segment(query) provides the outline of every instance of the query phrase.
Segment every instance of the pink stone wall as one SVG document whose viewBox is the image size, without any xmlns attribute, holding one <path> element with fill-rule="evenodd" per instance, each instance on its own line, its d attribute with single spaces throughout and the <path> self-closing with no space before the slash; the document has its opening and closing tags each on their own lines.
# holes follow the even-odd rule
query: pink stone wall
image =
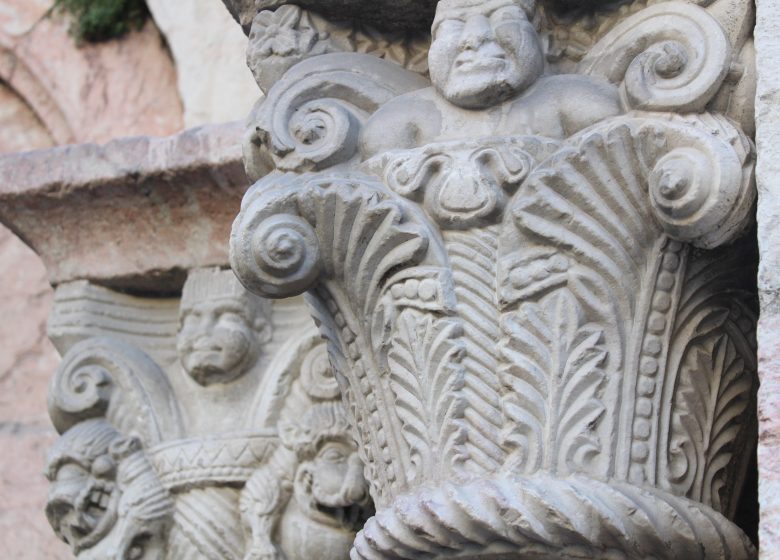
<svg viewBox="0 0 780 560">
<path fill-rule="evenodd" d="M 0 233 L 0 354 L 0 549 L 4 558 L 22 560 L 63 559 L 72 557 L 67 547 L 55 538 L 43 514 L 47 484 L 42 472 L 46 453 L 56 436 L 46 413 L 46 390 L 51 373 L 57 366 L 59 357 L 46 336 L 46 322 L 52 299 L 52 291 L 46 280 L 46 272 L 38 257 L 7 229 L 1 228 Z"/>
<path fill-rule="evenodd" d="M 61 143 L 104 142 L 116 137 L 135 135 L 170 135 L 182 129 L 182 105 L 178 94 L 176 70 L 162 36 L 151 21 L 144 29 L 120 40 L 78 48 L 67 34 L 67 20 L 45 16 L 53 0 L 0 0 L 0 152 L 14 152 L 48 147 Z M 53 296 L 42 261 L 9 230 L 0 226 L 0 416 L 0 557 L 17 560 L 64 559 L 73 557 L 66 546 L 54 537 L 43 512 L 48 484 L 43 475 L 45 456 L 56 436 L 46 413 L 47 384 L 60 359 L 46 335 L 46 322 Z"/>
</svg>

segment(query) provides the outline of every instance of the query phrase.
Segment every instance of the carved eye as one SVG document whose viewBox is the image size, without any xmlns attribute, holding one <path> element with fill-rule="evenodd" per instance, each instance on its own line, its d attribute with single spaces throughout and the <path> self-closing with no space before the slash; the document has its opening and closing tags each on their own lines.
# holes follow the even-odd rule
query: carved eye
<svg viewBox="0 0 780 560">
<path fill-rule="evenodd" d="M 336 463 L 344 462 L 348 458 L 348 454 L 339 446 L 328 446 L 319 454 L 320 458 L 329 462 Z"/>
<path fill-rule="evenodd" d="M 114 473 L 116 464 L 108 455 L 104 455 L 97 458 L 92 465 L 92 473 L 99 478 L 110 478 Z"/>
<path fill-rule="evenodd" d="M 233 324 L 244 324 L 245 322 L 241 315 L 233 311 L 227 311 L 221 313 L 219 317 L 219 321 L 227 322 Z"/>
</svg>

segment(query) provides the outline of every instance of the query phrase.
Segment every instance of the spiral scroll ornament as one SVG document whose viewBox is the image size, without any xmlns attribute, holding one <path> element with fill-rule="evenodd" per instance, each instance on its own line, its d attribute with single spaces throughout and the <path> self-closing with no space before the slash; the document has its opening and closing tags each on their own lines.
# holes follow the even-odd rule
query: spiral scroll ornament
<svg viewBox="0 0 780 560">
<path fill-rule="evenodd" d="M 48 406 L 50 416 L 57 430 L 62 433 L 77 423 L 90 418 L 104 417 L 124 433 L 139 433 L 145 441 L 155 444 L 167 437 L 177 437 L 181 431 L 180 417 L 168 382 L 159 366 L 141 350 L 118 339 L 95 337 L 77 344 L 68 351 L 53 378 L 49 387 Z"/>
<path fill-rule="evenodd" d="M 651 111 L 671 111 L 690 112 L 703 110 L 720 88 L 729 71 L 732 60 L 732 48 L 725 32 L 717 20 L 702 8 L 688 3 L 672 1 L 651 6 L 628 18 L 604 36 L 580 63 L 579 72 L 605 78 L 614 84 L 620 84 L 623 101 L 627 108 Z"/>
<path fill-rule="evenodd" d="M 669 135 L 671 149 L 656 162 L 648 178 L 648 187 L 650 202 L 655 215 L 668 235 L 677 240 L 691 243 L 702 248 L 713 248 L 732 238 L 743 227 L 755 197 L 755 189 L 751 188 L 753 177 L 752 167 L 753 157 L 749 150 L 740 149 L 740 143 L 725 140 L 740 134 L 728 121 L 719 118 L 713 121 L 718 128 L 714 135 L 687 126 L 683 137 L 673 129 Z"/>
<path fill-rule="evenodd" d="M 274 139 L 273 149 L 279 154 L 295 153 L 296 157 L 289 157 L 279 161 L 279 170 L 309 169 L 319 169 L 326 168 L 347 160 L 356 152 L 359 129 L 359 122 L 355 114 L 345 103 L 335 99 L 322 99 L 304 103 L 291 116 L 287 129 Z"/>
<path fill-rule="evenodd" d="M 265 98 L 259 102 L 250 119 L 250 129 L 245 142 L 245 157 L 249 162 L 250 175 L 259 180 L 258 172 L 270 160 L 273 167 L 281 171 L 309 172 L 321 170 L 351 161 L 357 155 L 357 144 L 361 123 L 387 101 L 403 93 L 426 87 L 429 83 L 423 77 L 389 62 L 367 54 L 345 53 L 331 53 L 315 57 L 296 64 L 272 87 Z"/>
<path fill-rule="evenodd" d="M 319 251 L 316 235 L 310 225 L 299 217 L 286 214 L 281 214 L 272 217 L 263 222 L 252 237 L 252 252 L 258 268 L 258 275 L 265 278 L 266 285 L 274 286 L 282 281 L 284 291 L 303 292 L 316 277 L 319 271 Z"/>
</svg>

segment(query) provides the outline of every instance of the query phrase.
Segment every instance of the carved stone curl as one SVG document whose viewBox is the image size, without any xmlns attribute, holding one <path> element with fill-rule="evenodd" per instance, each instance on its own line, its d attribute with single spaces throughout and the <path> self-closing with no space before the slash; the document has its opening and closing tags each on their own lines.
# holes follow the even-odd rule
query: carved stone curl
<svg viewBox="0 0 780 560">
<path fill-rule="evenodd" d="M 54 529 L 80 559 L 189 560 L 343 559 L 366 518 L 373 512 L 356 447 L 352 438 L 325 349 L 300 300 L 276 306 L 244 290 L 230 270 L 206 269 L 190 271 L 180 301 L 127 296 L 83 282 L 60 288 L 50 328 L 61 348 L 68 349 L 52 382 L 49 401 L 52 419 L 63 435 L 51 452 L 47 474 L 52 483 L 47 513 Z"/>
<path fill-rule="evenodd" d="M 377 511 L 355 540 L 352 559 L 441 558 L 753 558 L 754 547 L 732 521 L 752 441 L 755 368 L 753 297 L 744 285 L 750 252 L 741 240 L 754 199 L 752 143 L 740 129 L 718 113 L 688 114 L 707 106 L 723 85 L 731 60 L 731 46 L 718 21 L 698 6 L 669 1 L 636 13 L 607 34 L 582 62 L 582 75 L 543 75 L 543 49 L 534 29 L 532 2 L 445 0 L 439 3 L 429 60 L 433 85 L 390 98 L 367 117 L 356 120 L 357 149 L 332 125 L 324 125 L 319 136 L 342 140 L 330 152 L 347 146 L 350 157 L 313 167 L 290 152 L 247 193 L 231 237 L 231 266 L 247 289 L 273 298 L 304 292 L 323 334 L 358 441 Z M 338 87 L 362 91 L 366 84 L 347 75 L 362 59 L 344 54 L 326 59 L 330 69 L 343 68 Z M 293 66 L 297 90 L 330 92 L 325 83 L 310 82 Z M 281 111 L 273 129 L 286 130 L 299 117 Z M 291 87 L 284 79 L 269 92 L 269 99 L 281 99 Z M 259 150 L 275 151 L 275 143 L 260 134 Z M 351 97 L 340 90 L 341 105 Z"/>
</svg>

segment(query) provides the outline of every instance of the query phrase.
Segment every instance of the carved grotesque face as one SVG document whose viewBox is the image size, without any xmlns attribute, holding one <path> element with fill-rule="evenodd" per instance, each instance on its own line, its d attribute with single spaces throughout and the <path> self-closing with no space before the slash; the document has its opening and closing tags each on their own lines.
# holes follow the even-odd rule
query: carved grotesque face
<svg viewBox="0 0 780 560">
<path fill-rule="evenodd" d="M 182 321 L 178 339 L 178 348 L 181 361 L 186 371 L 200 384 L 227 383 L 243 375 L 255 362 L 259 353 L 260 345 L 268 339 L 269 328 L 266 318 L 240 298 L 221 298 L 212 300 L 203 301 L 182 309 Z"/>
<path fill-rule="evenodd" d="M 367 484 L 363 476 L 363 466 L 358 456 L 355 444 L 345 437 L 329 439 L 323 442 L 314 457 L 301 463 L 296 474 L 295 487 L 295 497 L 313 519 L 324 524 L 356 532 L 366 520 L 369 501 Z"/>
<path fill-rule="evenodd" d="M 535 30 L 522 9 L 511 1 L 487 1 L 479 6 L 457 9 L 440 7 L 433 29 L 433 40 L 429 53 L 429 62 L 431 78 L 436 89 L 449 101 L 455 105 L 470 109 L 481 109 L 489 107 L 516 96 L 530 86 L 543 72 L 542 50 Z"/>
<path fill-rule="evenodd" d="M 77 553 L 83 549 L 92 546 L 106 535 L 115 522 L 118 497 L 114 476 L 116 467 L 113 460 L 106 454 L 97 457 L 91 465 L 84 465 L 74 461 L 65 462 L 57 469 L 51 484 L 46 509 L 47 516 L 57 535 Z"/>
<path fill-rule="evenodd" d="M 58 536 L 69 545 L 79 560 L 163 560 L 165 548 L 165 535 L 172 503 L 165 489 L 161 486 L 151 465 L 143 454 L 138 438 L 123 436 L 109 424 L 101 420 L 88 420 L 77 425 L 63 435 L 53 448 L 47 466 L 47 476 L 51 482 L 46 509 L 48 520 Z"/>
</svg>

